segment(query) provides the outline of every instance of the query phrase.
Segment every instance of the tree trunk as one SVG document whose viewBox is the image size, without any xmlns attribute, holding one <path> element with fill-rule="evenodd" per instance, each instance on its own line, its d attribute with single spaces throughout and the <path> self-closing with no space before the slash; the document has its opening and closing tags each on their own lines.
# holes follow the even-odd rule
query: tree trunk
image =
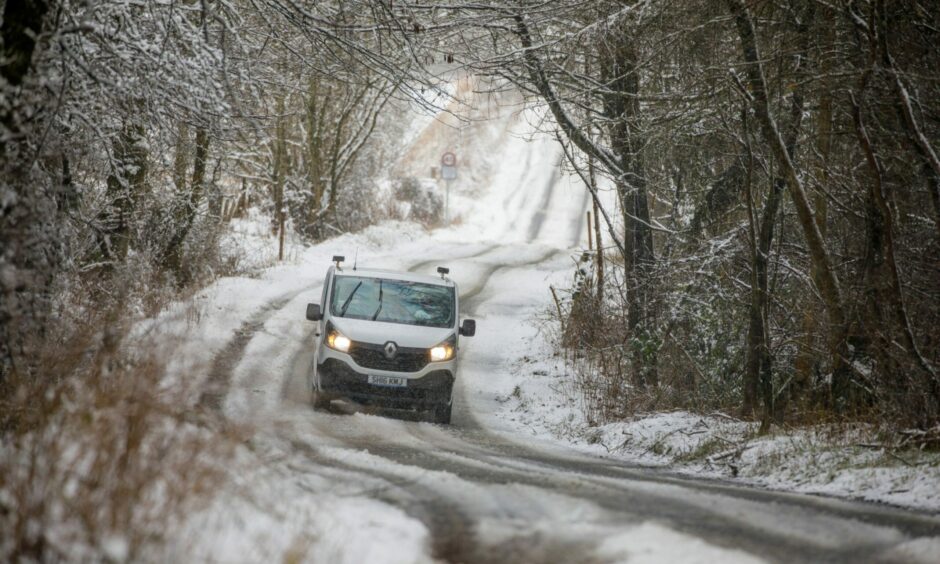
<svg viewBox="0 0 940 564">
<path fill-rule="evenodd" d="M 849 376 L 845 362 L 848 358 L 847 333 L 847 321 L 839 281 L 831 265 L 831 261 L 802 182 L 784 144 L 771 111 L 766 92 L 766 85 L 752 20 L 745 6 L 738 0 L 727 0 L 737 28 L 746 65 L 746 72 L 753 109 L 761 127 L 762 136 L 782 170 L 809 252 L 811 261 L 818 274 L 817 282 L 832 327 L 830 335 L 830 348 L 832 359 L 832 378 L 831 391 L 833 403 L 838 410 L 842 410 L 850 400 Z"/>
<path fill-rule="evenodd" d="M 600 216 L 600 212 L 597 200 L 592 198 L 592 203 L 595 239 L 597 248 L 596 255 L 596 292 L 597 312 L 602 311 L 604 303 L 605 269 L 605 261 Z M 589 180 L 591 184 L 591 192 L 595 194 L 597 190 L 596 175 L 593 159 L 589 158 L 588 164 Z"/>
<path fill-rule="evenodd" d="M 817 186 L 814 198 L 815 218 L 820 234 L 825 238 L 827 234 L 828 203 L 824 191 L 828 184 L 829 176 L 828 163 L 832 147 L 832 115 L 833 101 L 828 78 L 831 68 L 828 57 L 822 55 L 819 68 L 823 79 L 821 86 L 818 110 L 816 117 L 816 148 L 817 152 L 816 169 Z M 794 372 L 794 381 L 791 391 L 791 398 L 795 400 L 805 399 L 811 383 L 816 363 L 813 344 L 818 325 L 817 310 L 812 300 L 808 300 L 804 308 L 802 320 L 802 333 L 799 340 Z M 823 13 L 823 38 L 820 52 L 828 53 L 835 39 L 835 12 L 827 6 L 819 6 Z M 811 264 L 811 278 L 816 282 L 818 275 L 815 266 Z"/>
<path fill-rule="evenodd" d="M 331 94 L 329 85 L 321 96 L 319 80 L 311 78 L 307 95 L 306 114 L 307 136 L 305 165 L 309 191 L 306 201 L 306 210 L 303 216 L 304 225 L 297 226 L 305 235 L 316 238 L 322 235 L 319 228 L 320 213 L 324 203 L 325 187 L 324 176 L 324 141 L 326 113 Z"/>
<path fill-rule="evenodd" d="M 287 173 L 287 153 L 286 126 L 284 114 L 285 106 L 283 97 L 279 97 L 276 102 L 276 110 L 277 116 L 274 152 L 273 191 L 275 228 L 278 236 L 278 260 L 282 262 L 284 255 L 284 231 L 286 223 L 286 215 L 284 191 Z"/>
<path fill-rule="evenodd" d="M 784 178 L 773 176 L 771 183 L 771 189 L 762 211 L 759 226 L 754 230 L 758 232 L 757 239 L 753 244 L 752 263 L 752 287 L 749 313 L 746 379 L 752 391 L 756 388 L 760 391 L 762 431 L 768 431 L 771 423 L 779 417 L 773 385 L 773 362 L 770 338 L 770 302 L 768 282 L 768 273 L 770 254 L 778 212 L 786 185 Z M 784 142 L 787 154 L 791 161 L 795 159 L 796 145 L 801 127 L 804 107 L 804 98 L 801 85 L 804 81 L 809 49 L 808 31 L 815 14 L 813 3 L 808 3 L 804 12 L 795 24 L 799 37 L 799 51 L 794 58 L 793 82 L 797 84 L 791 93 L 789 123 L 785 135 Z M 745 135 L 750 135 L 745 121 Z M 749 191 L 751 173 L 749 169 Z"/>
<path fill-rule="evenodd" d="M 101 219 L 102 228 L 99 234 L 99 247 L 105 259 L 112 262 L 124 260 L 130 247 L 132 234 L 131 229 L 136 203 L 143 190 L 146 179 L 148 153 L 144 127 L 137 123 L 125 124 L 112 145 L 112 170 L 107 180 L 107 194 L 108 202 Z"/>
<path fill-rule="evenodd" d="M 35 297 L 52 278 L 54 254 L 48 252 L 48 242 L 44 236 L 42 203 L 34 185 L 28 181 L 27 167 L 32 163 L 20 153 L 21 124 L 31 114 L 26 89 L 21 87 L 33 67 L 32 63 L 37 38 L 42 34 L 49 5 L 47 0 L 5 0 L 0 27 L 0 87 L 5 97 L 0 107 L 0 173 L 4 174 L 0 189 L 0 385 L 5 385 L 9 374 L 22 369 L 15 366 L 18 358 L 30 361 L 30 352 L 22 350 L 28 333 L 41 333 L 46 320 Z M 10 389 L 0 388 L 0 397 L 6 397 L 13 393 Z"/>
<path fill-rule="evenodd" d="M 655 319 L 650 278 L 654 262 L 654 252 L 645 174 L 641 153 L 645 141 L 641 138 L 639 101 L 640 81 L 634 49 L 626 40 L 608 40 L 599 47 L 601 76 L 610 93 L 604 96 L 604 112 L 609 121 L 608 134 L 622 173 L 615 182 L 624 222 L 627 255 L 625 263 L 625 279 L 628 283 L 628 333 L 633 340 L 633 370 L 638 385 L 644 386 L 657 384 L 656 354 L 651 343 Z"/>
<path fill-rule="evenodd" d="M 875 73 L 878 58 L 876 54 L 880 49 L 882 62 L 892 70 L 893 65 L 886 43 L 887 23 L 883 16 L 884 5 L 879 1 L 869 30 L 870 44 L 869 68 L 863 72 L 858 91 L 859 100 L 852 94 L 852 114 L 857 138 L 872 178 L 866 193 L 866 214 L 867 242 L 865 260 L 865 283 L 869 316 L 868 334 L 878 342 L 878 357 L 889 373 L 904 372 L 901 368 L 894 366 L 891 351 L 896 349 L 893 327 L 900 333 L 903 349 L 914 363 L 926 376 L 926 383 L 934 402 L 933 411 L 940 409 L 940 384 L 936 371 L 921 353 L 908 318 L 896 257 L 894 238 L 893 194 L 884 180 L 884 170 L 865 125 L 863 102 L 869 80 Z M 893 76 L 898 95 L 906 100 L 906 93 L 895 72 Z M 887 307 L 888 323 L 886 327 L 883 309 Z M 928 146 L 919 148 L 921 152 L 932 148 Z"/>
<path fill-rule="evenodd" d="M 774 227 L 784 188 L 784 181 L 774 178 L 771 189 L 761 215 L 758 238 L 752 266 L 753 271 L 751 297 L 749 309 L 748 344 L 746 367 L 748 381 L 758 384 L 762 406 L 761 414 L 762 428 L 765 432 L 774 416 L 774 404 L 772 362 L 769 329 L 769 310 L 768 267 L 770 250 L 774 234 Z"/>
<path fill-rule="evenodd" d="M 186 188 L 187 182 L 186 175 L 189 165 L 189 159 L 191 148 L 191 144 L 189 138 L 189 129 L 188 124 L 184 121 L 180 121 L 175 148 L 173 171 L 173 181 L 178 193 L 182 193 Z"/>
<path fill-rule="evenodd" d="M 743 410 L 747 416 L 757 411 L 758 399 L 762 407 L 761 411 L 762 431 L 766 431 L 775 416 L 772 367 L 773 361 L 771 353 L 769 329 L 769 308 L 768 265 L 776 220 L 785 186 L 784 180 L 773 178 L 771 189 L 763 208 L 759 222 L 754 220 L 752 188 L 751 182 L 753 165 L 749 163 L 747 185 L 750 223 L 752 235 L 755 239 L 752 243 L 751 286 L 748 314 L 748 324 L 745 369 L 744 402 Z M 802 101 L 793 104 L 802 108 Z"/>
<path fill-rule="evenodd" d="M 194 162 L 190 196 L 189 217 L 189 224 L 191 224 L 196 214 L 200 202 L 206 188 L 205 184 L 210 142 L 210 138 L 206 128 L 201 127 L 196 131 Z"/>
<path fill-rule="evenodd" d="M 210 137 L 206 128 L 201 127 L 196 130 L 195 141 L 195 149 L 193 163 L 193 171 L 189 188 L 178 194 L 175 231 L 164 253 L 164 265 L 176 275 L 178 284 L 185 285 L 189 280 L 189 274 L 183 263 L 183 244 L 192 227 L 204 194 L 210 141 Z"/>
</svg>

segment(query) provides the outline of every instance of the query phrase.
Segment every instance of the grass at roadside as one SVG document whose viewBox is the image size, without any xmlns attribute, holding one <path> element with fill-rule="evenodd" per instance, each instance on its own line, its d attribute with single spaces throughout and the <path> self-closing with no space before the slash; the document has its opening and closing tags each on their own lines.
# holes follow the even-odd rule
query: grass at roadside
<svg viewBox="0 0 940 564">
<path fill-rule="evenodd" d="M 0 538 L 0 561 L 97 560 L 128 561 L 153 559 L 173 521 L 198 507 L 224 478 L 221 466 L 236 440 L 212 415 L 191 411 L 190 391 L 184 386 L 166 385 L 166 361 L 172 358 L 176 343 L 147 334 L 133 335 L 137 307 L 118 301 L 103 311 L 76 306 L 68 311 L 43 342 L 36 345 L 32 366 L 14 372 L 3 384 L 2 422 L 0 438 Z M 184 317 L 198 324 L 198 314 L 191 312 Z"/>
</svg>

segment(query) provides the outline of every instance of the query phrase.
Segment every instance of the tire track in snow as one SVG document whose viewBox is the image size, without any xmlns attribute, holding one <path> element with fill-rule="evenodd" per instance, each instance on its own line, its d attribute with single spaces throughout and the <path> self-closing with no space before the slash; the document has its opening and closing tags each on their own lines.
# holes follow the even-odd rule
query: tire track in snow
<svg viewBox="0 0 940 564">
<path fill-rule="evenodd" d="M 471 556 L 475 547 L 473 528 L 473 520 L 455 503 L 439 495 L 432 488 L 424 486 L 419 479 L 402 477 L 376 468 L 365 468 L 330 457 L 311 445 L 297 439 L 292 439 L 290 443 L 294 451 L 302 454 L 312 463 L 321 466 L 340 469 L 353 475 L 369 477 L 387 485 L 383 490 L 374 490 L 371 497 L 390 504 L 401 509 L 411 516 L 421 521 L 430 530 L 431 552 L 435 559 L 447 562 L 474 562 Z"/>
<path fill-rule="evenodd" d="M 708 481 L 665 476 L 661 470 L 618 468 L 603 459 L 553 457 L 518 445 L 501 456 L 485 456 L 473 449 L 432 441 L 412 446 L 395 442 L 401 439 L 380 421 L 359 418 L 340 424 L 348 430 L 341 440 L 341 447 L 305 446 L 305 450 L 319 453 L 313 460 L 318 464 L 379 478 L 391 484 L 405 496 L 381 497 L 423 521 L 435 536 L 452 536 L 451 513 L 459 513 L 463 522 L 477 523 L 494 515 L 463 508 L 472 505 L 473 493 L 466 493 L 460 483 L 486 488 L 521 488 L 523 494 L 499 509 L 500 518 L 514 520 L 524 518 L 513 504 L 562 491 L 566 496 L 595 504 L 606 512 L 607 519 L 597 526 L 628 528 L 653 519 L 668 528 L 720 547 L 750 551 L 778 562 L 835 561 L 853 562 L 866 559 L 903 540 L 894 511 L 860 507 L 838 500 L 826 500 L 722 484 L 710 489 Z M 511 558 L 512 551 L 522 548 L 518 543 L 488 545 L 474 540 L 474 552 L 459 551 L 458 562 L 533 561 L 524 554 Z M 930 536 L 936 532 L 936 519 L 924 516 L 904 522 L 903 529 L 918 536 Z M 330 453 L 338 450 L 369 455 L 390 461 L 390 465 L 352 464 Z M 540 554 L 546 547 L 530 539 L 521 539 L 522 547 Z M 508 444 L 503 442 L 488 448 L 501 452 Z M 380 434 L 373 436 L 368 428 L 375 426 Z M 583 555 L 572 546 L 565 552 Z M 304 440 L 316 440 L 317 435 L 311 434 Z M 470 534 L 477 528 L 461 527 Z M 331 416 L 333 425 L 342 416 Z M 561 548 L 552 544 L 553 554 Z M 443 478 L 459 481 L 452 485 Z M 458 546 L 469 546 L 465 539 Z"/>
<path fill-rule="evenodd" d="M 408 272 L 416 273 L 425 269 L 431 266 L 446 264 L 454 261 L 475 259 L 484 256 L 489 253 L 502 247 L 500 244 L 493 243 L 488 245 L 483 249 L 473 254 L 460 257 L 450 257 L 446 259 L 434 259 L 422 261 L 407 268 Z"/>
<path fill-rule="evenodd" d="M 361 493 L 369 494 L 372 498 L 391 504 L 424 523 L 430 532 L 432 556 L 438 560 L 463 563 L 516 562 L 536 563 L 573 562 L 593 562 L 589 555 L 595 539 L 554 539 L 537 533 L 530 535 L 511 535 L 505 540 L 495 541 L 481 537 L 479 529 L 480 521 L 487 516 L 468 508 L 474 504 L 467 502 L 478 493 L 460 488 L 448 488 L 447 483 L 456 481 L 472 484 L 474 488 L 493 486 L 500 488 L 527 482 L 521 473 L 508 479 L 499 473 L 478 473 L 470 478 L 464 473 L 454 473 L 450 467 L 428 467 L 415 461 L 432 462 L 426 449 L 416 449 L 410 454 L 415 458 L 403 461 L 388 456 L 387 450 L 395 450 L 395 446 L 375 447 L 375 442 L 365 449 L 365 457 L 377 456 L 390 461 L 390 465 L 376 466 L 367 461 L 353 462 L 336 455 L 337 447 L 318 447 L 298 438 L 287 438 L 294 452 L 302 454 L 314 467 L 337 469 L 353 483 L 373 481 L 383 485 Z M 525 492 L 514 492 L 513 499 L 495 502 L 501 507 L 502 518 L 516 522 L 523 520 L 532 506 L 542 506 L 542 494 L 532 496 Z M 491 504 L 503 497 L 496 495 L 487 496 L 486 503 Z M 545 487 L 545 483 L 531 480 L 539 491 Z M 524 515 L 514 515 L 521 510 Z M 354 453 L 354 459 L 362 454 Z"/>
<path fill-rule="evenodd" d="M 425 487 L 415 480 L 402 480 L 394 474 L 372 468 L 366 469 L 317 454 L 315 448 L 298 439 L 281 436 L 313 462 L 372 476 L 393 484 L 407 494 L 404 498 L 400 497 L 379 498 L 394 504 L 410 515 L 422 521 L 432 533 L 434 557 L 451 562 L 483 562 L 498 561 L 554 562 L 562 554 L 568 554 L 568 560 L 584 561 L 586 548 L 585 543 L 567 543 L 553 542 L 546 546 L 546 540 L 537 535 L 532 538 L 513 538 L 504 545 L 486 545 L 479 543 L 474 532 L 481 516 L 469 514 L 461 509 L 460 498 L 453 499 L 437 490 Z M 370 433 L 354 438 L 336 428 L 336 419 L 325 420 L 321 417 L 322 424 L 316 427 L 316 436 L 325 435 L 338 442 L 346 449 L 362 449 L 395 463 L 414 468 L 452 472 L 462 480 L 470 478 L 476 483 L 504 484 L 521 483 L 540 488 L 546 487 L 546 481 L 527 476 L 533 469 L 521 469 L 504 466 L 495 472 L 491 469 L 480 471 L 479 466 L 444 464 L 432 452 L 440 446 L 439 441 L 430 441 L 421 431 L 427 424 L 403 422 L 406 432 L 420 441 L 426 448 L 416 448 L 388 443 L 387 437 Z M 541 263 L 564 251 L 552 249 L 529 261 L 491 264 L 468 291 L 461 293 L 461 302 L 468 303 L 481 294 L 494 274 L 506 268 L 523 268 Z M 298 368 L 306 363 L 299 357 L 294 363 L 294 378 L 298 378 Z M 476 419 L 472 418 L 469 425 L 476 430 L 483 431 Z M 434 263 L 438 261 L 426 261 L 412 268 Z M 543 558 L 533 560 L 533 554 L 543 554 Z M 468 469 L 474 469 L 468 477 Z"/>
<path fill-rule="evenodd" d="M 560 177 L 561 165 L 561 160 L 552 168 L 550 176 L 543 193 L 542 199 L 531 218 L 527 233 L 528 242 L 534 241 L 539 234 L 546 217 L 547 213 L 555 192 L 555 188 Z"/>
<path fill-rule="evenodd" d="M 392 503 L 424 523 L 432 533 L 433 557 L 450 562 L 488 562 L 494 560 L 517 560 L 531 553 L 515 539 L 511 547 L 504 549 L 492 546 L 483 548 L 475 539 L 474 528 L 479 518 L 473 518 L 461 509 L 459 500 L 451 500 L 437 491 L 377 469 L 365 469 L 323 456 L 312 446 L 295 437 L 285 436 L 285 430 L 281 429 L 278 434 L 280 438 L 289 441 L 294 451 L 302 454 L 313 463 L 336 467 L 381 479 L 401 489 L 405 496 L 391 497 L 376 496 L 381 500 Z M 336 430 L 334 416 L 311 412 L 309 416 L 320 423 L 309 430 L 318 436 L 325 435 L 338 442 L 342 448 L 364 449 L 396 463 L 418 468 L 427 467 L 416 462 L 428 456 L 427 450 L 385 444 L 381 449 L 376 446 L 387 442 L 380 436 L 370 434 L 355 440 Z M 496 272 L 508 268 L 523 268 L 541 263 L 564 251 L 552 249 L 533 259 L 514 263 L 501 262 L 489 265 L 470 288 L 460 294 L 461 303 L 473 303 Z M 298 381 L 303 381 L 314 355 L 309 351 L 301 348 L 291 362 L 291 375 L 286 379 L 282 394 L 285 399 L 298 389 Z M 502 247 L 495 245 L 459 260 L 478 258 Z M 554 561 L 562 547 L 558 546 L 551 550 L 545 550 L 546 562 Z M 420 270 L 441 261 L 428 260 L 413 265 L 409 271 Z M 522 477 L 520 471 L 514 471 L 509 481 L 505 475 L 497 483 L 517 481 Z M 405 423 L 409 435 L 422 423 Z M 570 556 L 582 551 L 584 547 L 568 547 L 573 551 Z M 472 426 L 480 428 L 476 420 L 472 418 Z M 431 445 L 422 437 L 414 435 L 426 444 Z"/>
<path fill-rule="evenodd" d="M 242 359 L 248 344 L 256 334 L 273 315 L 302 293 L 316 288 L 314 284 L 282 295 L 270 301 L 240 326 L 235 332 L 235 336 L 215 355 L 210 368 L 209 373 L 197 403 L 198 407 L 221 413 L 225 398 L 228 393 L 233 372 Z"/>
</svg>

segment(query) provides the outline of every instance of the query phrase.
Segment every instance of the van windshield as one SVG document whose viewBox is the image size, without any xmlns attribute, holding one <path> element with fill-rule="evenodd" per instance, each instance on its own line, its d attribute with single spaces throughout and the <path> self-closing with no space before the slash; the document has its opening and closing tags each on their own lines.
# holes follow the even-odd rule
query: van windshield
<svg viewBox="0 0 940 564">
<path fill-rule="evenodd" d="M 455 296 L 453 287 L 398 280 L 349 276 L 336 276 L 330 304 L 332 316 L 414 325 L 445 328 L 454 326 L 455 317 Z"/>
</svg>

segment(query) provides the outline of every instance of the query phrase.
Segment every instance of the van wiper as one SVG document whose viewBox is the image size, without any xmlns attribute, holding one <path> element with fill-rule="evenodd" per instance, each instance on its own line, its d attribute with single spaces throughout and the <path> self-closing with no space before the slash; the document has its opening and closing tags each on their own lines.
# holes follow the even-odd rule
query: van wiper
<svg viewBox="0 0 940 564">
<path fill-rule="evenodd" d="M 384 282 L 380 278 L 379 283 L 379 295 L 378 300 L 379 304 L 377 309 L 375 313 L 372 317 L 372 321 L 375 321 L 382 309 L 383 289 L 382 282 Z"/>
<path fill-rule="evenodd" d="M 363 282 L 360 280 L 341 307 L 339 317 L 344 317 L 345 314 L 353 298 L 360 287 L 361 287 Z"/>
</svg>

